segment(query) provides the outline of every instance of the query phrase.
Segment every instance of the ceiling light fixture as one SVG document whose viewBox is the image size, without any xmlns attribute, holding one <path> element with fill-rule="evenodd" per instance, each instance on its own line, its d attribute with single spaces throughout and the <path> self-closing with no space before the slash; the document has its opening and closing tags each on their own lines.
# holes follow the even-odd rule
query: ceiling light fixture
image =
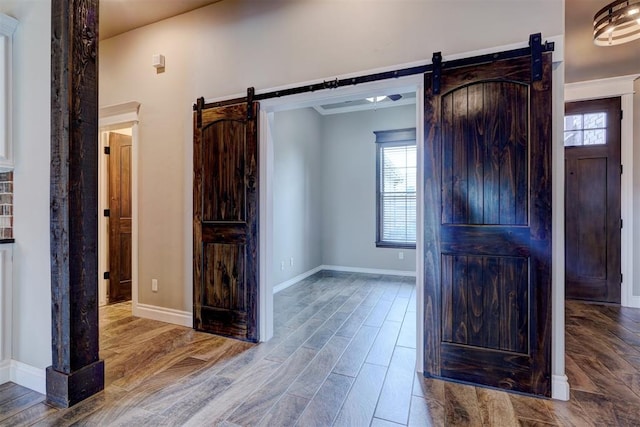
<svg viewBox="0 0 640 427">
<path fill-rule="evenodd" d="M 366 98 L 366 100 L 373 103 L 374 102 L 379 102 L 388 97 L 386 96 L 377 96 L 375 97 L 370 97 Z"/>
<path fill-rule="evenodd" d="M 615 0 L 603 8 L 595 14 L 593 23 L 594 29 L 593 33 L 594 43 L 599 46 L 610 46 L 619 45 L 633 40 L 640 39 L 640 0 Z"/>
</svg>

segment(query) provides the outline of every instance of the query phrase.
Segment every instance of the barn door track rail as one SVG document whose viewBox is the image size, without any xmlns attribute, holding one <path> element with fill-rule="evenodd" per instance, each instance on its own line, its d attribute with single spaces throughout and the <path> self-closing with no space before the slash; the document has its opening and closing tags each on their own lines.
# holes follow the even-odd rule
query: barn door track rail
<svg viewBox="0 0 640 427">
<path fill-rule="evenodd" d="M 201 110 L 233 104 L 246 103 L 252 104 L 252 102 L 292 95 L 342 87 L 432 72 L 433 86 L 434 93 L 439 93 L 440 82 L 439 81 L 442 70 L 482 64 L 520 57 L 531 56 L 532 72 L 532 81 L 540 80 L 542 76 L 542 54 L 554 51 L 554 43 L 546 41 L 543 44 L 541 32 L 529 35 L 529 45 L 526 47 L 493 53 L 480 55 L 448 61 L 443 61 L 441 52 L 434 52 L 432 59 L 432 63 L 418 66 L 348 78 L 331 80 L 297 87 L 256 94 L 254 88 L 250 87 L 247 91 L 247 96 L 217 102 L 205 103 L 203 97 L 199 98 L 193 107 L 200 117 Z M 249 107 L 247 113 L 250 120 L 253 115 L 253 108 Z M 201 119 L 197 119 L 197 124 L 201 125 Z"/>
</svg>

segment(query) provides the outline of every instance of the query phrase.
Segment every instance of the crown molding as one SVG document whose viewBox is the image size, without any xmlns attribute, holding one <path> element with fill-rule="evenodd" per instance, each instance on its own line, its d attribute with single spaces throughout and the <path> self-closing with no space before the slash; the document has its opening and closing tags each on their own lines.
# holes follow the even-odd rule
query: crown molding
<svg viewBox="0 0 640 427">
<path fill-rule="evenodd" d="M 131 101 L 120 104 L 107 106 L 99 108 L 99 124 L 100 128 L 111 126 L 116 124 L 135 123 L 139 122 L 139 109 L 141 104 L 135 101 Z"/>
<path fill-rule="evenodd" d="M 5 36 L 11 37 L 13 34 L 18 24 L 18 22 L 16 19 L 4 14 L 0 13 L 0 35 Z"/>
</svg>

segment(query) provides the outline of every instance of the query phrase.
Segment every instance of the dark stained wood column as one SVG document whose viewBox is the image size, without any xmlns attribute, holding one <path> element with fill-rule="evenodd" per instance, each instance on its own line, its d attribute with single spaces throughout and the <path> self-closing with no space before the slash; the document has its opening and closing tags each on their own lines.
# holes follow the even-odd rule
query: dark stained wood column
<svg viewBox="0 0 640 427">
<path fill-rule="evenodd" d="M 98 119 L 97 60 L 98 0 L 52 0 L 51 173 L 50 193 L 51 237 L 52 344 L 52 366 L 47 368 L 47 402 L 59 407 L 69 407 L 104 389 L 104 362 L 99 359 L 98 337 L 97 272 L 97 173 Z"/>
</svg>

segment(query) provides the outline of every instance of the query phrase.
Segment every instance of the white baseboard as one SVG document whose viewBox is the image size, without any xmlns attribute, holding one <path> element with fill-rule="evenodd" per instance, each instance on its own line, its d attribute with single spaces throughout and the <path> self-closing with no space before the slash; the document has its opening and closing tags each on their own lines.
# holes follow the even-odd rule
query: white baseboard
<svg viewBox="0 0 640 427">
<path fill-rule="evenodd" d="M 5 361 L 0 361 L 0 384 L 3 384 L 8 382 L 11 381 L 11 361 L 9 360 L 3 360 Z"/>
<path fill-rule="evenodd" d="M 0 384 L 8 382 L 12 382 L 40 393 L 46 394 L 46 370 L 44 369 L 37 368 L 15 360 L 8 360 L 0 362 Z"/>
<path fill-rule="evenodd" d="M 552 375 L 552 398 L 556 400 L 567 401 L 570 399 L 570 387 L 568 381 L 567 375 Z"/>
<path fill-rule="evenodd" d="M 390 275 L 412 277 L 417 276 L 415 271 L 390 270 L 352 267 L 330 265 L 321 265 L 292 278 L 273 287 L 273 295 L 322 270 L 371 274 Z"/>
<path fill-rule="evenodd" d="M 398 276 L 415 277 L 416 271 L 391 270 L 383 269 L 378 269 L 355 267 L 351 267 L 331 265 L 322 265 L 321 268 L 323 270 L 328 270 L 344 272 L 362 273 L 369 274 L 392 275 Z"/>
<path fill-rule="evenodd" d="M 636 296 L 632 295 L 628 297 L 627 298 L 626 304 L 622 305 L 625 307 L 636 308 L 640 308 L 640 296 Z"/>
<path fill-rule="evenodd" d="M 132 312 L 133 316 L 155 320 L 187 327 L 193 327 L 193 317 L 191 312 L 189 312 L 173 309 L 144 304 L 139 303 L 132 306 Z"/>
<path fill-rule="evenodd" d="M 296 276 L 273 287 L 273 295 L 289 287 L 310 276 L 322 270 L 323 266 L 321 265 Z"/>
</svg>

